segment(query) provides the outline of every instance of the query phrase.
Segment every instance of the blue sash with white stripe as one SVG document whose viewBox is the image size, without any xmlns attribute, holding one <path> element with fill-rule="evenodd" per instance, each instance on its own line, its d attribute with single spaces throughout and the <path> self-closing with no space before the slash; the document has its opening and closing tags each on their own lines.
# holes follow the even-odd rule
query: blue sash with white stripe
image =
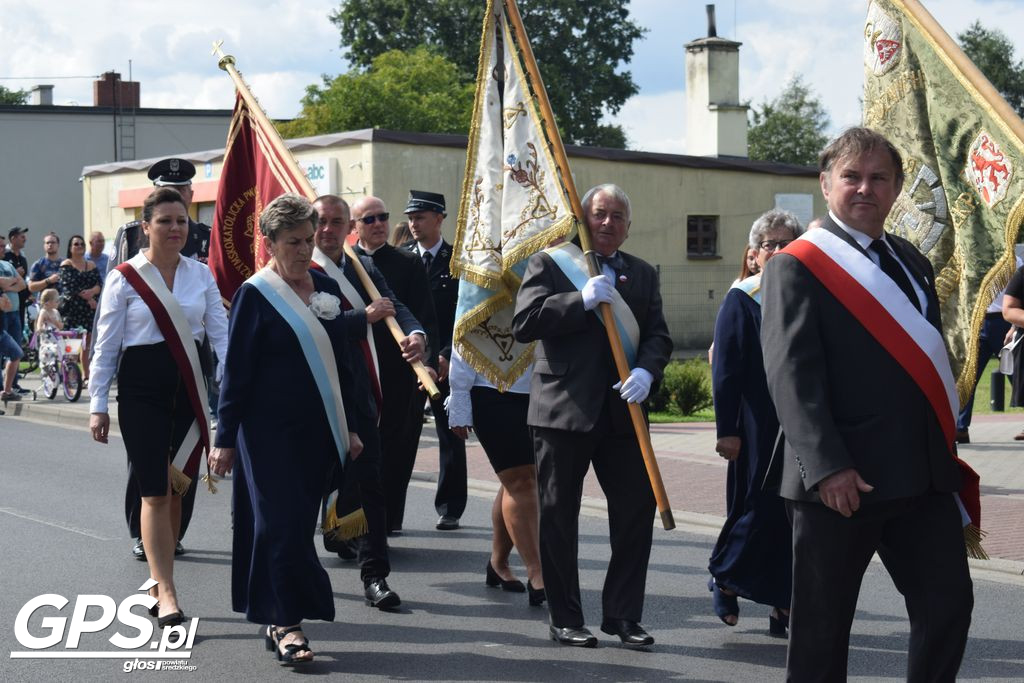
<svg viewBox="0 0 1024 683">
<path fill-rule="evenodd" d="M 283 318 L 295 333 L 320 395 L 342 465 L 349 450 L 349 432 L 343 404 L 336 361 L 331 342 L 321 323 L 285 281 L 276 273 L 268 268 L 263 268 L 246 281 L 254 286 Z"/>
<path fill-rule="evenodd" d="M 629 306 L 618 292 L 613 289 L 613 301 L 611 305 L 615 322 L 630 368 L 635 366 L 639 341 L 639 326 Z M 567 242 L 545 250 L 544 253 L 548 254 L 577 290 L 582 290 L 590 276 L 586 266 L 583 252 L 573 243 Z M 603 322 L 599 309 L 595 308 L 592 312 Z"/>
</svg>

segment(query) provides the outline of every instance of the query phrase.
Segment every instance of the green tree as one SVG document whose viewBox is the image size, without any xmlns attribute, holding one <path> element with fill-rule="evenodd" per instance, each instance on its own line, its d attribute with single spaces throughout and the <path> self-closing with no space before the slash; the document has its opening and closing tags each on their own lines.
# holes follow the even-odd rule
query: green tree
<svg viewBox="0 0 1024 683">
<path fill-rule="evenodd" d="M 619 71 L 621 64 L 628 64 L 634 53 L 633 43 L 647 31 L 629 19 L 628 0 L 519 0 L 520 11 L 550 99 L 564 143 L 624 147 L 627 139 L 620 127 L 601 123 L 604 114 L 615 114 L 638 89 L 629 71 Z M 480 0 L 345 0 L 330 18 L 339 29 L 344 56 L 355 66 L 365 67 L 382 52 L 425 44 L 460 67 L 464 82 L 474 82 L 477 68 L 480 34 L 486 2 Z"/>
<path fill-rule="evenodd" d="M 1014 44 L 1001 30 L 984 28 L 979 21 L 975 21 L 970 27 L 956 36 L 965 53 L 1019 115 L 1024 117 L 1024 61 L 1014 61 Z"/>
<path fill-rule="evenodd" d="M 29 93 L 24 90 L 12 90 L 0 85 L 0 104 L 24 104 L 28 101 Z"/>
<path fill-rule="evenodd" d="M 797 74 L 774 100 L 763 102 L 760 109 L 751 107 L 751 120 L 748 127 L 748 154 L 750 159 L 807 165 L 814 165 L 820 152 L 828 141 L 825 131 L 831 120 L 810 87 Z"/>
<path fill-rule="evenodd" d="M 299 116 L 291 122 L 278 124 L 280 132 L 288 138 L 375 127 L 409 131 L 449 133 L 465 133 L 469 127 L 474 95 L 473 85 L 464 83 L 456 66 L 441 56 L 433 54 L 425 48 L 417 48 L 408 53 L 394 50 L 378 55 L 366 71 L 354 71 L 332 78 L 324 77 L 323 87 L 309 86 L 302 102 L 303 107 Z"/>
</svg>

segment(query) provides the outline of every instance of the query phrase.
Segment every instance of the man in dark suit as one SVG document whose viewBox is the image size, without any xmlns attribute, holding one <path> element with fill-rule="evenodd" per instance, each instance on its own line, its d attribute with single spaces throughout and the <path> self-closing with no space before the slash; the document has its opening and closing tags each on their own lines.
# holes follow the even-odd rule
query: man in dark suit
<svg viewBox="0 0 1024 683">
<path fill-rule="evenodd" d="M 380 467 L 380 436 L 377 425 L 382 399 L 375 353 L 370 346 L 376 341 L 371 326 L 389 316 L 395 317 L 406 336 L 401 347 L 410 352 L 409 360 L 421 360 L 426 347 L 425 336 L 420 324 L 401 301 L 395 298 L 383 276 L 369 257 L 360 257 L 361 264 L 382 296 L 372 301 L 343 249 L 343 242 L 352 228 L 349 207 L 343 199 L 332 194 L 316 198 L 314 205 L 318 213 L 318 224 L 314 239 L 317 249 L 313 259 L 319 266 L 321 257 L 328 259 L 338 269 L 325 270 L 331 277 L 340 276 L 345 282 L 339 282 L 347 302 L 345 313 L 348 331 L 353 345 L 353 357 L 364 361 L 353 364 L 354 372 L 363 387 L 358 408 L 361 420 L 360 431 L 364 446 L 363 452 L 345 471 L 343 487 L 337 505 L 339 511 L 355 509 L 361 506 L 366 516 L 368 532 L 355 541 L 365 596 L 370 604 L 381 609 L 391 609 L 400 605 L 400 598 L 387 584 L 390 568 L 387 543 L 387 511 Z M 333 540 L 325 535 L 325 548 L 344 558 L 352 556 L 347 542 Z M 395 341 L 388 332 L 387 339 L 394 347 Z"/>
<path fill-rule="evenodd" d="M 619 250 L 630 227 L 630 207 L 627 195 L 615 185 L 600 185 L 584 195 L 583 208 L 595 252 L 603 259 L 602 274 L 588 279 L 583 268 L 573 271 L 586 284 L 578 289 L 555 249 L 532 255 L 517 297 L 512 333 L 520 342 L 538 341 L 527 417 L 534 439 L 540 497 L 540 542 L 544 581 L 550 613 L 550 636 L 561 644 L 594 647 L 597 640 L 584 625 L 577 568 L 578 518 L 583 480 L 591 462 L 607 499 L 612 553 L 602 595 L 603 615 L 602 630 L 633 646 L 648 646 L 655 641 L 640 625 L 652 535 L 655 500 L 625 401 L 643 403 L 668 361 L 673 346 L 662 311 L 658 277 L 652 265 Z M 629 378 L 620 385 L 606 333 L 597 306 L 620 298 L 629 309 L 624 315 L 635 318 L 635 358 Z"/>
<path fill-rule="evenodd" d="M 911 624 L 908 681 L 954 680 L 964 651 L 973 603 L 960 511 L 953 495 L 961 485 L 960 471 L 951 454 L 956 407 L 943 396 L 930 401 L 918 378 L 893 356 L 929 337 L 937 343 L 923 357 L 948 370 L 932 266 L 908 241 L 883 231 L 886 218 L 903 185 L 901 154 L 884 137 L 866 128 L 851 128 L 830 144 L 821 157 L 821 186 L 830 211 L 821 229 L 809 233 L 769 261 L 764 273 L 762 341 L 769 387 L 785 437 L 779 490 L 787 502 L 793 525 L 794 581 L 787 669 L 790 681 L 845 681 L 850 631 L 862 576 L 876 550 L 906 602 Z M 864 305 L 880 303 L 910 337 L 894 343 L 876 327 L 883 314 L 862 315 Z M 940 424 L 944 419 L 950 425 L 948 438 Z M 832 285 L 838 275 L 845 286 Z"/>
<path fill-rule="evenodd" d="M 383 399 L 380 420 L 381 450 L 381 466 L 387 510 L 388 534 L 401 533 L 407 489 L 410 481 L 422 428 L 425 395 L 418 387 L 418 380 L 402 351 L 397 347 L 383 321 L 374 323 L 374 341 L 380 367 L 380 377 Z M 350 213 L 359 238 L 354 250 L 361 255 L 370 257 L 398 300 L 404 303 L 425 332 L 428 349 L 426 362 L 435 368 L 437 346 L 436 317 L 425 270 L 421 260 L 407 250 L 398 249 L 387 243 L 389 232 L 389 214 L 383 202 L 377 197 L 368 196 L 356 201 Z"/>
<path fill-rule="evenodd" d="M 408 219 L 410 231 L 414 239 L 403 246 L 422 260 L 427 273 L 438 324 L 438 387 L 442 397 L 431 402 L 439 445 L 439 473 L 435 498 L 435 509 L 439 517 L 435 527 L 439 530 L 456 530 L 467 503 L 467 472 L 465 442 L 454 434 L 449 427 L 447 413 L 444 407 L 444 397 L 450 393 L 447 380 L 458 294 L 458 281 L 450 274 L 451 245 L 442 238 L 442 224 L 445 217 L 445 199 L 442 194 L 411 190 L 405 213 Z"/>
<path fill-rule="evenodd" d="M 193 199 L 192 180 L 196 171 L 194 165 L 186 159 L 168 158 L 157 162 L 150 167 L 147 175 L 156 187 L 171 187 L 180 193 L 187 209 Z M 114 254 L 108 261 L 108 271 L 136 255 L 139 250 L 149 246 L 139 220 L 134 220 L 120 227 L 114 236 Z M 140 522 L 141 498 L 133 481 L 130 461 L 128 467 L 129 476 L 125 497 L 125 513 L 130 533 L 135 540 L 132 550 L 132 555 L 142 562 L 146 559 L 139 526 Z M 211 227 L 194 221 L 188 217 L 188 234 L 181 250 L 181 255 L 206 263 L 208 257 Z M 197 488 L 194 481 L 183 499 L 181 527 L 175 553 L 179 555 L 185 552 L 180 541 L 187 531 L 194 507 Z M 201 356 L 208 385 L 214 386 L 214 358 L 208 342 L 204 341 Z M 216 390 L 208 391 L 212 415 L 216 415 Z M 98 306 L 95 319 L 99 319 L 100 311 Z"/>
</svg>

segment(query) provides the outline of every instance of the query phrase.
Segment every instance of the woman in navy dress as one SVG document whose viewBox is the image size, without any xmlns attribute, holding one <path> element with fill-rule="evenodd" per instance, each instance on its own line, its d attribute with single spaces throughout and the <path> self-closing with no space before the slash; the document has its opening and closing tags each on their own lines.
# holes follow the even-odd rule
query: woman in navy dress
<svg viewBox="0 0 1024 683">
<path fill-rule="evenodd" d="M 239 288 L 232 302 L 228 346 L 219 406 L 219 425 L 210 464 L 215 475 L 235 469 L 233 506 L 232 606 L 253 622 L 269 625 L 264 633 L 267 645 L 284 665 L 311 661 L 314 656 L 300 627 L 304 619 L 334 620 L 334 597 L 327 574 L 318 559 L 313 536 L 326 483 L 341 457 L 318 387 L 295 332 L 282 314 L 254 284 L 253 277 Z M 350 442 L 349 457 L 355 460 L 362 448 L 357 432 L 352 376 L 338 285 L 329 277 L 309 269 L 317 213 L 308 200 L 287 193 L 266 206 L 259 219 L 264 245 L 273 257 L 266 267 L 281 278 L 317 318 L 328 335 L 336 363 Z"/>
<path fill-rule="evenodd" d="M 760 340 L 761 315 L 760 298 L 760 273 L 737 282 L 726 295 L 716 321 L 712 372 L 717 433 L 716 452 L 729 461 L 727 480 L 727 518 L 711 556 L 709 589 L 713 592 L 715 613 L 729 626 L 737 624 L 739 612 L 737 596 L 773 607 L 769 624 L 771 634 L 785 636 L 791 593 L 791 532 L 783 500 L 773 492 L 761 490 L 780 426 L 768 390 Z M 773 210 L 762 215 L 752 226 L 749 243 L 756 252 L 761 274 L 767 260 L 802 232 L 798 220 L 788 212 Z"/>
</svg>

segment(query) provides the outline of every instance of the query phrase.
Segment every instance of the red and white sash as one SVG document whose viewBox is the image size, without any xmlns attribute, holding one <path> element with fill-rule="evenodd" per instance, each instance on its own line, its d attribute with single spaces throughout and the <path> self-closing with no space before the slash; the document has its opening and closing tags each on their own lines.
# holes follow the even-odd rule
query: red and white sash
<svg viewBox="0 0 1024 683">
<path fill-rule="evenodd" d="M 148 306 L 160 331 L 164 338 L 181 374 L 195 419 L 181 445 L 171 461 L 172 466 L 192 478 L 198 473 L 199 455 L 210 451 L 210 439 L 208 419 L 209 411 L 204 378 L 194 338 L 183 309 L 167 286 L 159 271 L 145 256 L 143 252 L 139 252 L 136 256 L 116 268 Z"/>
<path fill-rule="evenodd" d="M 354 309 L 358 304 L 364 307 L 370 303 L 364 300 L 358 291 L 332 259 L 324 254 L 319 248 L 314 247 L 312 261 L 329 276 L 337 282 L 344 297 Z M 368 370 L 370 371 L 372 387 L 379 410 L 382 403 L 382 386 L 380 380 L 380 372 L 378 359 L 374 341 L 373 324 L 366 322 L 366 337 L 362 344 L 364 356 L 367 356 Z"/>
<path fill-rule="evenodd" d="M 857 320 L 904 369 L 926 397 L 937 418 L 950 453 L 962 469 L 964 477 L 959 501 L 974 524 L 980 527 L 980 497 L 977 474 L 957 456 L 954 447 L 959 400 L 945 344 L 941 334 L 910 301 L 898 285 L 869 258 L 840 237 L 825 229 L 808 231 L 782 252 L 796 257 Z"/>
</svg>

